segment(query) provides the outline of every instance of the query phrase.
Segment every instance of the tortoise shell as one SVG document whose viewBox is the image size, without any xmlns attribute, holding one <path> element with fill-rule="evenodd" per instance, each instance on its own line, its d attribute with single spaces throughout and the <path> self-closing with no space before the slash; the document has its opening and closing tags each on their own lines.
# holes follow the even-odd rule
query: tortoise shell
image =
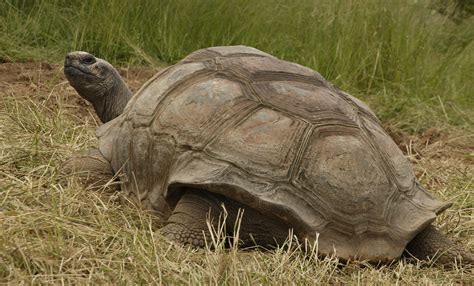
<svg viewBox="0 0 474 286">
<path fill-rule="evenodd" d="M 196 51 L 175 65 L 161 71 L 144 85 L 129 102 L 122 115 L 98 129 L 99 150 L 111 163 L 115 172 L 123 174 L 122 189 L 145 206 L 167 217 L 182 189 L 190 186 L 201 190 L 222 194 L 261 212 L 271 214 L 292 226 L 297 237 L 318 241 L 318 252 L 328 255 L 333 254 L 346 259 L 391 260 L 399 257 L 409 241 L 448 206 L 425 191 L 418 183 L 410 164 L 366 104 L 333 86 L 318 73 L 300 65 L 281 60 L 253 48 L 242 46 L 208 48 Z"/>
</svg>

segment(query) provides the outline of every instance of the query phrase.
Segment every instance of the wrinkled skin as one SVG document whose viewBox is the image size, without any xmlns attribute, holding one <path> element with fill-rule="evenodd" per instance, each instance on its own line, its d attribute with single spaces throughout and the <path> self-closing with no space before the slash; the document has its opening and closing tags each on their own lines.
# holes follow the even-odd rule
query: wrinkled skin
<svg viewBox="0 0 474 286">
<path fill-rule="evenodd" d="M 166 225 L 159 232 L 174 242 L 195 247 L 203 247 L 212 240 L 208 230 L 209 226 L 218 228 L 220 219 L 224 213 L 228 216 L 225 225 L 225 234 L 232 236 L 235 225 L 241 214 L 239 210 L 245 210 L 240 222 L 240 233 L 239 240 L 244 245 L 257 245 L 267 247 L 281 245 L 285 240 L 291 227 L 270 214 L 262 213 L 255 209 L 249 208 L 229 198 L 219 195 L 192 188 L 186 188 L 173 209 L 168 211 L 172 214 L 168 216 Z M 82 97 L 92 103 L 100 119 L 105 123 L 120 115 L 132 95 L 125 83 L 118 73 L 109 63 L 90 54 L 83 52 L 73 52 L 66 55 L 64 72 L 70 83 Z M 443 265 L 448 264 L 461 260 L 465 263 L 474 263 L 474 259 L 472 255 L 461 247 L 457 246 L 444 235 L 433 227 L 429 225 L 408 244 L 406 250 L 408 254 L 422 260 L 437 257 L 436 262 Z M 77 174 L 87 186 L 98 186 L 111 183 L 116 179 L 110 163 L 98 150 L 92 150 L 85 154 L 71 158 L 64 165 L 64 172 Z M 112 190 L 118 190 L 117 185 L 112 185 Z"/>
<path fill-rule="evenodd" d="M 65 56 L 64 72 L 70 83 L 81 96 L 93 104 L 95 110 L 103 123 L 110 121 L 121 114 L 132 94 L 118 72 L 107 62 L 84 52 L 74 52 Z"/>
<path fill-rule="evenodd" d="M 93 149 L 83 154 L 79 154 L 66 160 L 61 167 L 61 173 L 66 175 L 69 174 L 75 174 L 79 179 L 81 183 L 91 189 L 103 189 L 109 192 L 115 192 L 120 190 L 120 187 L 115 177 L 109 162 L 103 157 L 97 149 Z"/>
</svg>

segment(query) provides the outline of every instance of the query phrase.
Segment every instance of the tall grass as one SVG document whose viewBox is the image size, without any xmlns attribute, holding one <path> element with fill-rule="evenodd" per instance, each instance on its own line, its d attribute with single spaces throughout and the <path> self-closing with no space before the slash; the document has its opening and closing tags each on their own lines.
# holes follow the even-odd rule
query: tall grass
<svg viewBox="0 0 474 286">
<path fill-rule="evenodd" d="M 394 1 L 346 0 L 332 1 L 301 0 L 297 1 L 275 0 L 131 0 L 127 1 L 113 0 L 73 0 L 25 1 L 5 0 L 0 3 L 0 57 L 7 61 L 26 58 L 60 61 L 65 52 L 72 50 L 86 50 L 115 63 L 144 64 L 173 63 L 192 51 L 209 46 L 243 44 L 253 46 L 287 60 L 297 62 L 317 70 L 340 87 L 371 103 L 383 121 L 398 125 L 405 129 L 418 130 L 436 124 L 472 125 L 474 116 L 474 86 L 472 78 L 474 71 L 474 21 L 470 18 L 458 25 L 430 8 L 430 1 Z"/>
</svg>

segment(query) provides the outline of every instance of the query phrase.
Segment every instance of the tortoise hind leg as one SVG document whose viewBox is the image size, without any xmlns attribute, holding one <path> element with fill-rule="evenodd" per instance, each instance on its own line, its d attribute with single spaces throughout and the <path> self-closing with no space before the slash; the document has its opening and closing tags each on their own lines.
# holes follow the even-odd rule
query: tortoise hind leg
<svg viewBox="0 0 474 286">
<path fill-rule="evenodd" d="M 242 247 L 250 247 L 257 246 L 267 248 L 274 248 L 284 244 L 288 237 L 290 227 L 280 220 L 267 214 L 264 214 L 252 208 L 247 207 L 234 201 L 229 206 L 229 215 L 228 228 L 230 232 L 230 235 L 233 235 L 238 225 L 236 222 L 238 218 L 239 210 L 240 208 L 241 215 L 239 223 L 240 224 L 239 231 L 239 245 Z"/>
<path fill-rule="evenodd" d="M 221 210 L 219 206 L 219 201 L 213 200 L 213 197 L 204 196 L 192 191 L 186 191 L 180 199 L 177 204 L 171 215 L 168 219 L 166 225 L 158 231 L 167 238 L 182 245 L 188 245 L 196 247 L 205 247 L 206 241 L 210 242 L 209 230 L 206 221 L 207 217 L 213 218 L 212 224 L 215 224 L 215 217 L 218 217 Z"/>
<path fill-rule="evenodd" d="M 431 225 L 429 225 L 416 236 L 413 240 L 409 242 L 406 248 L 408 254 L 420 260 L 435 259 L 435 264 L 446 265 L 452 265 L 457 261 L 458 263 L 474 265 L 474 256 L 465 249 L 451 241 L 448 237 Z"/>
<path fill-rule="evenodd" d="M 206 191 L 194 190 L 187 190 L 180 199 L 164 227 L 159 230 L 160 233 L 169 239 L 183 245 L 187 245 L 195 247 L 203 247 L 211 242 L 211 237 L 209 227 L 207 221 L 209 220 L 215 230 L 218 229 L 219 220 L 223 218 L 223 210 L 222 205 L 224 205 L 226 210 L 227 216 L 225 223 L 225 234 L 227 239 L 235 239 L 234 235 L 234 231 L 239 214 L 239 209 L 244 210 L 240 221 L 239 241 L 241 246 L 252 246 L 257 245 L 266 247 L 279 245 L 283 244 L 288 234 L 288 228 L 283 224 L 278 221 L 269 218 L 260 213 L 237 202 L 220 195 L 210 193 Z"/>
<path fill-rule="evenodd" d="M 64 175 L 73 175 L 78 178 L 87 188 L 98 189 L 104 188 L 109 191 L 118 191 L 119 187 L 118 184 L 110 184 L 114 179 L 114 173 L 112 167 L 107 159 L 96 149 L 92 149 L 84 154 L 74 156 L 70 158 L 62 164 L 60 172 Z"/>
</svg>

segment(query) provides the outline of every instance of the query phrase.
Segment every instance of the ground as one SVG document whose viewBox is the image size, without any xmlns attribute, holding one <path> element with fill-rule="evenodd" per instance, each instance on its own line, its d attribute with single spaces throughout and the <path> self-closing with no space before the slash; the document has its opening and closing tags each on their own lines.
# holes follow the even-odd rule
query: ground
<svg viewBox="0 0 474 286">
<path fill-rule="evenodd" d="M 401 260 L 389 266 L 374 266 L 359 262 L 341 266 L 335 259 L 315 257 L 314 253 L 299 246 L 270 251 L 212 250 L 189 250 L 173 245 L 154 233 L 156 222 L 152 216 L 125 202 L 119 203 L 119 195 L 87 190 L 71 178 L 62 177 L 58 171 L 62 161 L 72 154 L 96 145 L 94 131 L 99 122 L 90 105 L 79 97 L 64 78 L 60 65 L 31 62 L 0 64 L 0 222 L 0 282 L 13 284 L 37 282 L 44 283 L 145 283 L 149 282 L 186 283 L 264 284 L 369 283 L 387 284 L 392 283 L 441 284 L 474 283 L 472 268 L 443 269 L 424 263 Z M 420 134 L 409 134 L 391 125 L 385 127 L 414 165 L 417 176 L 430 192 L 443 200 L 452 202 L 453 206 L 438 218 L 436 225 L 455 240 L 474 252 L 474 197 L 473 192 L 474 156 L 474 133 L 454 127 L 445 128 L 433 127 Z M 134 91 L 158 70 L 153 68 L 121 68 L 120 72 Z"/>
</svg>

